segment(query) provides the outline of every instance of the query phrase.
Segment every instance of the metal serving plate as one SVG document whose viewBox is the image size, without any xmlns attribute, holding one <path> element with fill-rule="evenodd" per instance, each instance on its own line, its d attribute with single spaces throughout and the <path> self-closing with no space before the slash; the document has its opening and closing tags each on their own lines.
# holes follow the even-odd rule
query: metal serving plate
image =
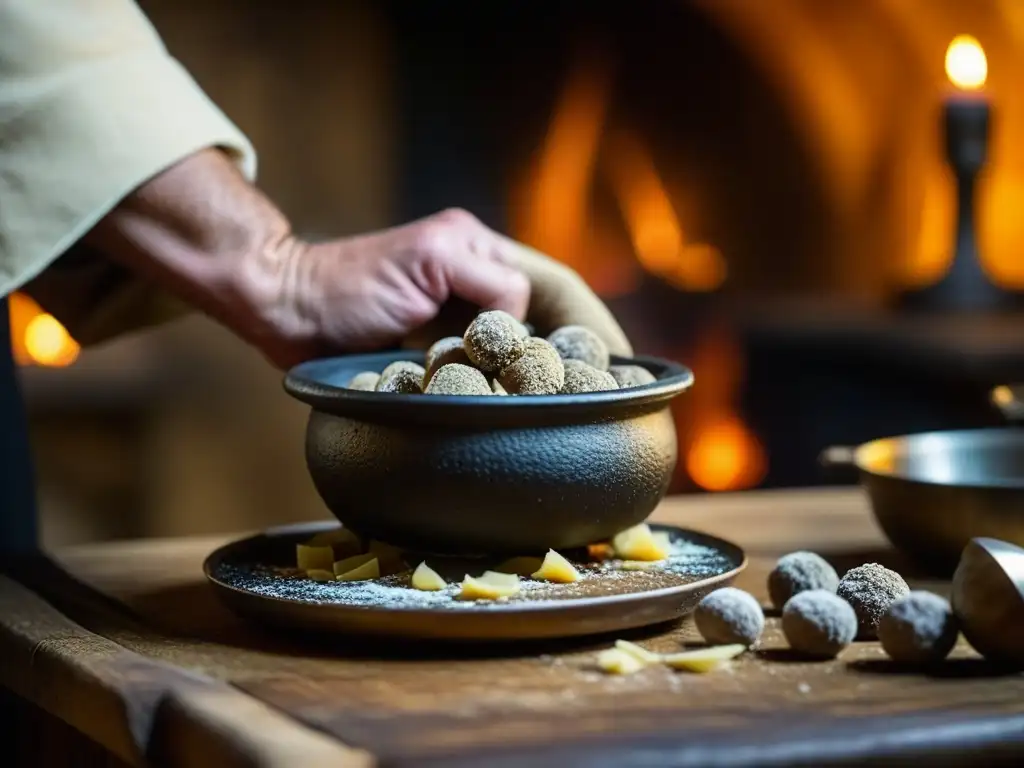
<svg viewBox="0 0 1024 768">
<path fill-rule="evenodd" d="M 448 592 L 420 592 L 407 587 L 408 574 L 367 582 L 318 582 L 286 572 L 295 565 L 295 545 L 337 524 L 315 523 L 273 529 L 256 536 L 228 544 L 212 553 L 204 564 L 204 572 L 220 598 L 234 611 L 252 620 L 294 630 L 407 639 L 462 641 L 499 641 L 560 638 L 601 634 L 667 622 L 689 614 L 704 595 L 731 582 L 746 567 L 746 556 L 739 546 L 711 536 L 675 527 L 654 525 L 653 529 L 670 533 L 674 551 L 666 565 L 648 570 L 620 570 L 613 561 L 603 565 L 589 564 L 582 580 L 569 586 L 525 581 L 521 594 L 506 601 L 463 602 L 452 596 L 466 571 L 477 575 L 492 564 L 484 561 L 428 560 L 450 584 Z"/>
</svg>

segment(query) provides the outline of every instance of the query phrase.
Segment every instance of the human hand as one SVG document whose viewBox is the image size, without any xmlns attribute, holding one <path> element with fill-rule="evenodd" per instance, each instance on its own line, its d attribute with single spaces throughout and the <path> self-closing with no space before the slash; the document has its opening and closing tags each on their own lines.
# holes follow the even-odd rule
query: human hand
<svg viewBox="0 0 1024 768">
<path fill-rule="evenodd" d="M 500 309 L 534 324 L 541 332 L 572 323 L 587 325 L 604 338 L 615 353 L 632 354 L 627 340 L 607 308 L 575 272 L 543 255 L 488 228 L 468 212 L 453 209 L 392 229 L 315 245 L 284 241 L 281 246 L 287 266 L 279 270 L 281 280 L 267 303 L 281 335 L 267 352 L 278 365 L 286 366 L 303 359 L 343 351 L 359 351 L 399 345 L 424 346 L 445 335 L 460 334 L 470 320 L 463 314 L 446 315 L 442 309 L 451 301 L 478 309 Z"/>
<path fill-rule="evenodd" d="M 461 317 L 461 325 L 446 326 L 446 309 L 458 302 L 472 309 L 501 309 L 532 323 L 542 334 L 566 324 L 586 325 L 603 338 L 614 353 L 631 355 L 629 342 L 605 305 L 573 270 L 485 226 L 466 211 L 451 210 L 387 230 L 312 245 L 294 235 L 285 217 L 266 197 L 241 177 L 230 162 L 217 150 L 204 150 L 180 162 L 139 187 L 103 219 L 86 238 L 87 244 L 212 316 L 259 349 L 282 369 L 312 357 L 385 347 L 401 343 L 424 346 L 440 337 L 462 332 L 471 318 Z"/>
</svg>

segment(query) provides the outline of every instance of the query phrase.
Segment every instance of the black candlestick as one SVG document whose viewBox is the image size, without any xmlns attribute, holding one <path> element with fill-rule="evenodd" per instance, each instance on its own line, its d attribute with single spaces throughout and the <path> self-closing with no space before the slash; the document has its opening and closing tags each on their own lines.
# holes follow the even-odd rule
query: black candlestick
<svg viewBox="0 0 1024 768">
<path fill-rule="evenodd" d="M 935 285 L 904 295 L 904 304 L 912 308 L 952 311 L 974 311 L 1000 309 L 1007 305 L 1008 295 L 991 282 L 982 267 L 978 251 L 975 222 L 976 180 L 987 159 L 990 107 L 987 101 L 980 97 L 961 96 L 947 99 L 944 106 L 944 134 L 947 159 L 956 176 L 957 190 L 957 228 L 954 258 L 947 272 Z"/>
</svg>

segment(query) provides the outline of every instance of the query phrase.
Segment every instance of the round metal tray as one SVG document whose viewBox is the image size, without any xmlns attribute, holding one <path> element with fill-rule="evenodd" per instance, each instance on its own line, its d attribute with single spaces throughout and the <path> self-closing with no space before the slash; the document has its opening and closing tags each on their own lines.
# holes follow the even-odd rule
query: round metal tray
<svg viewBox="0 0 1024 768">
<path fill-rule="evenodd" d="M 295 564 L 295 546 L 318 532 L 336 527 L 335 523 L 317 523 L 283 527 L 225 545 L 208 556 L 203 570 L 220 598 L 234 611 L 250 619 L 293 630 L 427 640 L 468 641 L 536 640 L 604 634 L 667 622 L 685 616 L 710 591 L 728 585 L 746 567 L 746 555 L 737 545 L 708 535 L 671 526 L 652 525 L 653 530 L 669 532 L 674 552 L 666 564 L 647 570 L 621 570 L 617 561 L 582 564 L 584 578 L 575 584 L 563 585 L 524 581 L 521 594 L 506 601 L 464 602 L 452 597 L 464 573 L 478 575 L 494 562 L 425 559 L 450 582 L 449 592 L 420 592 L 407 587 L 408 573 L 368 582 L 317 582 L 287 573 Z M 420 560 L 410 555 L 413 567 Z"/>
</svg>

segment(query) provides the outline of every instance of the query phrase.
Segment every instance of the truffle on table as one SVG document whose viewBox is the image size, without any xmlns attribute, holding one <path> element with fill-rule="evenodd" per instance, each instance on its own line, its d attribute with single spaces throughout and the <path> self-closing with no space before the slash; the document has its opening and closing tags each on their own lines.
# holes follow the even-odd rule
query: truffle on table
<svg viewBox="0 0 1024 768">
<path fill-rule="evenodd" d="M 532 338 L 527 340 L 525 352 L 520 358 L 500 372 L 497 380 L 507 393 L 515 395 L 546 395 L 558 393 L 562 388 L 565 378 L 563 362 L 556 349 L 544 339 Z"/>
<path fill-rule="evenodd" d="M 579 360 L 601 371 L 608 371 L 610 359 L 609 351 L 604 341 L 592 331 L 584 326 L 576 325 L 562 326 L 546 338 L 565 360 Z"/>
<path fill-rule="evenodd" d="M 858 629 L 858 618 L 853 608 L 834 593 L 823 590 L 811 590 L 797 594 L 785 604 L 782 613 L 782 627 L 784 634 L 793 650 L 811 657 L 824 659 L 833 658 L 854 640 Z"/>
<path fill-rule="evenodd" d="M 849 570 L 840 581 L 837 590 L 837 595 L 851 605 L 858 618 L 858 639 L 865 640 L 877 639 L 877 625 L 892 603 L 910 593 L 910 588 L 899 574 L 876 563 L 869 563 Z"/>
<path fill-rule="evenodd" d="M 780 609 L 795 595 L 805 591 L 820 589 L 835 593 L 839 583 L 839 578 L 834 568 L 820 556 L 812 552 L 798 551 L 786 555 L 780 558 L 768 578 L 768 590 L 773 605 Z"/>
<path fill-rule="evenodd" d="M 701 600 L 696 609 L 694 615 L 696 626 L 701 635 L 708 643 L 724 645 L 741 644 L 749 647 L 756 643 L 764 630 L 765 618 L 760 605 L 754 597 L 745 591 L 732 587 L 726 587 L 710 593 Z"/>
<path fill-rule="evenodd" d="M 652 383 L 657 380 L 655 376 L 645 368 L 640 366 L 639 365 L 613 365 L 608 368 L 608 372 L 612 375 L 620 388 L 628 388 L 637 387 Z"/>
<path fill-rule="evenodd" d="M 579 360 L 565 360 L 563 364 L 564 372 L 564 383 L 559 393 L 566 394 L 576 394 L 619 389 L 616 381 L 608 372 L 599 370 Z"/>
<path fill-rule="evenodd" d="M 470 366 L 456 363 L 450 363 L 440 367 L 430 380 L 424 392 L 429 395 L 493 395 L 492 387 L 486 376 L 478 370 Z"/>
<path fill-rule="evenodd" d="M 417 394 L 422 392 L 422 382 L 425 371 L 423 367 L 416 363 L 409 361 L 398 361 L 388 365 L 382 372 L 375 391 L 381 392 L 403 394 Z"/>
<path fill-rule="evenodd" d="M 498 310 L 480 313 L 468 327 L 463 337 L 464 349 L 471 362 L 484 372 L 495 374 L 513 363 L 524 354 L 526 347 L 526 328 L 508 313 Z"/>
<path fill-rule="evenodd" d="M 362 391 L 374 391 L 381 378 L 380 374 L 373 372 L 361 372 L 352 378 L 345 387 L 348 389 Z"/>
<path fill-rule="evenodd" d="M 949 602 L 937 595 L 924 591 L 912 591 L 908 595 L 893 602 L 878 624 L 877 633 L 883 648 L 893 660 L 910 664 L 928 664 L 940 661 L 946 658 L 956 643 L 959 632 L 958 624 Z"/>
<path fill-rule="evenodd" d="M 471 364 L 463 344 L 463 338 L 458 336 L 453 336 L 440 339 L 430 346 L 426 353 L 425 360 L 425 368 L 424 385 L 429 382 L 433 375 L 441 366 L 451 363 L 457 363 L 467 365 Z"/>
</svg>

